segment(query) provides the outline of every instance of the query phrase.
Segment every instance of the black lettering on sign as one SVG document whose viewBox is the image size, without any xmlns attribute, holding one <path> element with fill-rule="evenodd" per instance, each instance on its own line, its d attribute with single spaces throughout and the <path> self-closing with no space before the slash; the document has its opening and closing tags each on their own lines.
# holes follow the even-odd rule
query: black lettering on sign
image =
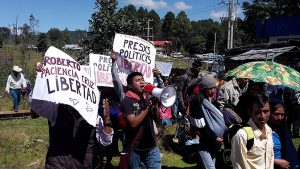
<svg viewBox="0 0 300 169">
<path fill-rule="evenodd" d="M 46 79 L 48 91 L 48 94 L 51 94 L 60 91 L 70 91 L 75 93 L 79 95 L 79 96 L 83 96 L 86 100 L 90 101 L 95 104 L 96 102 L 96 95 L 91 87 L 85 85 L 80 83 L 78 80 L 71 78 L 61 77 L 57 77 L 53 80 L 56 82 L 53 82 L 48 79 Z M 55 84 L 54 86 L 51 84 Z"/>
</svg>

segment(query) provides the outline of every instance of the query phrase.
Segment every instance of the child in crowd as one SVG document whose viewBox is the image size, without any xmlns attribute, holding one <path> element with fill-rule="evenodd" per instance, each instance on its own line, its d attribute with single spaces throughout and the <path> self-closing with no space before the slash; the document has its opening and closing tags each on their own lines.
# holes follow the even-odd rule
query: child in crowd
<svg viewBox="0 0 300 169">
<path fill-rule="evenodd" d="M 163 126 L 167 126 L 169 127 L 171 123 L 172 113 L 171 107 L 167 108 L 162 105 L 160 105 L 159 109 L 161 122 Z"/>
</svg>

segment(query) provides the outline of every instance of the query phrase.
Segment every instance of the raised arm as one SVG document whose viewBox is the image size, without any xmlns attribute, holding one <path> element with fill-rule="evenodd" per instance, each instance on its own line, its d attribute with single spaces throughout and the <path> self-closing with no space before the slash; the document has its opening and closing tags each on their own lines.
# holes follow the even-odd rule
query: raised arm
<svg viewBox="0 0 300 169">
<path fill-rule="evenodd" d="M 123 100 L 125 96 L 123 86 L 118 74 L 117 67 L 117 63 L 115 62 L 117 55 L 115 52 L 112 52 L 112 54 L 110 56 L 112 60 L 112 66 L 111 71 L 113 83 L 114 88 L 118 95 L 120 99 L 121 102 Z"/>
</svg>

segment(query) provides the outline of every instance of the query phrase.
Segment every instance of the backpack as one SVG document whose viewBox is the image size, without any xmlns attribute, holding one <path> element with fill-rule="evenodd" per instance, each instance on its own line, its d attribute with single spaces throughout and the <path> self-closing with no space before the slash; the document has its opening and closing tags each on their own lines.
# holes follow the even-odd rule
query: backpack
<svg viewBox="0 0 300 169">
<path fill-rule="evenodd" d="M 230 126 L 229 127 L 229 128 L 225 130 L 224 134 L 223 135 L 224 147 L 223 156 L 222 154 L 223 163 L 228 167 L 232 167 L 231 158 L 230 159 L 231 149 L 231 141 L 232 137 L 236 134 L 238 130 L 243 129 L 247 134 L 247 141 L 246 146 L 248 151 L 253 147 L 254 141 L 254 134 L 252 128 L 247 124 L 234 124 Z"/>
</svg>

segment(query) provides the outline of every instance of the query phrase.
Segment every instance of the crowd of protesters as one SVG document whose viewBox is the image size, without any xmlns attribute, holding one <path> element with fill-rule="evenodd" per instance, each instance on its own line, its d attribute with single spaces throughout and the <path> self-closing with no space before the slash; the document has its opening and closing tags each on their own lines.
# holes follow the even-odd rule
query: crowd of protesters
<svg viewBox="0 0 300 169">
<path fill-rule="evenodd" d="M 201 62 L 196 60 L 184 75 L 176 72 L 170 77 L 163 77 L 156 68 L 153 69 L 154 79 L 152 85 L 162 88 L 168 85 L 173 85 L 177 91 L 177 99 L 172 107 L 167 108 L 162 106 L 157 100 L 145 95 L 144 87 L 146 83 L 143 79 L 142 74 L 135 72 L 129 75 L 127 80 L 128 86 L 124 88 L 118 78 L 117 72 L 114 66 L 112 68 L 112 73 L 115 91 L 119 96 L 120 110 L 119 114 L 124 118 L 127 124 L 123 131 L 122 139 L 124 142 L 123 157 L 120 158 L 120 166 L 127 160 L 130 168 L 161 168 L 160 160 L 161 162 L 160 152 L 156 144 L 156 125 L 167 126 L 176 125 L 180 113 L 188 118 L 189 133 L 192 139 L 187 141 L 186 145 L 195 144 L 197 148 L 198 162 L 199 168 L 216 168 L 216 163 L 220 163 L 218 158 L 223 142 L 223 133 L 231 124 L 247 124 L 253 132 L 254 141 L 251 149 L 247 149 L 247 135 L 244 130 L 238 130 L 231 141 L 231 156 L 232 168 L 298 168 L 298 163 L 297 152 L 291 140 L 292 135 L 297 137 L 295 129 L 293 134 L 289 129 L 287 121 L 288 116 L 285 112 L 286 97 L 284 92 L 280 92 L 283 87 L 276 87 L 263 83 L 258 83 L 247 79 L 237 78 L 226 79 L 223 72 L 216 75 L 206 71 L 201 70 Z M 290 122 L 294 124 L 293 128 L 298 128 L 297 123 Z M 116 56 L 112 53 L 113 65 Z"/>
<path fill-rule="evenodd" d="M 49 122 L 49 136 L 50 142 L 46 159 L 45 168 L 90 168 L 99 167 L 108 168 L 113 167 L 111 161 L 114 156 L 120 156 L 120 168 L 161 168 L 161 153 L 156 142 L 158 133 L 157 126 L 177 126 L 179 116 L 184 116 L 188 119 L 187 124 L 191 139 L 187 141 L 186 145 L 195 145 L 199 168 L 215 168 L 222 160 L 218 158 L 224 141 L 223 134 L 232 124 L 242 124 L 251 129 L 253 142 L 250 148 L 248 142 L 249 132 L 241 128 L 232 136 L 231 143 L 230 157 L 233 168 L 252 169 L 260 168 L 264 169 L 281 168 L 299 168 L 298 155 L 291 138 L 299 136 L 299 104 L 296 92 L 289 88 L 274 86 L 263 83 L 259 83 L 246 79 L 233 77 L 229 79 L 225 77 L 225 72 L 213 73 L 201 70 L 201 62 L 196 59 L 183 75 L 176 72 L 168 77 L 162 76 L 157 68 L 153 69 L 154 80 L 152 85 L 161 88 L 171 85 L 176 89 L 177 99 L 171 107 L 164 107 L 158 99 L 145 92 L 144 88 L 147 84 L 144 80 L 143 75 L 138 72 L 133 72 L 127 76 L 127 87 L 123 86 L 118 76 L 115 60 L 117 56 L 112 52 L 112 75 L 114 87 L 98 87 L 101 94 L 96 129 L 88 124 L 76 110 L 69 106 L 31 100 L 30 105 L 34 118 L 40 116 L 46 117 Z M 13 92 L 20 89 L 11 87 L 6 89 L 14 98 L 14 110 L 18 112 L 17 103 Z M 14 67 L 14 74 L 15 78 L 19 76 L 20 68 Z M 41 71 L 43 65 L 39 65 L 37 69 Z M 123 148 L 119 149 L 119 139 Z M 24 87 L 20 83 L 19 87 Z"/>
</svg>

